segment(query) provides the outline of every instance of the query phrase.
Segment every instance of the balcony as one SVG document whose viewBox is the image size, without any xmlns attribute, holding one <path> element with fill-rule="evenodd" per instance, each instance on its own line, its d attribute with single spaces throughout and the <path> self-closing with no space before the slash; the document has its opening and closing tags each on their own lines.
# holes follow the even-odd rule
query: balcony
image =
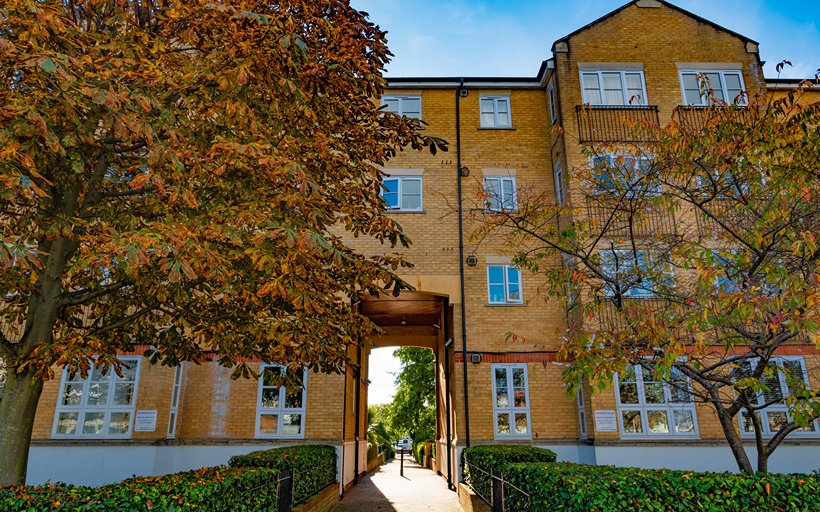
<svg viewBox="0 0 820 512">
<path fill-rule="evenodd" d="M 698 211 L 696 215 L 697 221 L 698 232 L 701 237 L 723 238 L 728 235 L 723 227 L 726 226 L 732 229 L 736 229 L 738 233 L 743 233 L 754 229 L 755 219 L 752 215 L 744 211 L 743 206 L 736 200 L 725 198 L 716 198 L 702 207 L 712 215 L 710 218 L 705 212 Z"/>
<path fill-rule="evenodd" d="M 579 130 L 579 139 L 581 143 L 602 142 L 653 142 L 657 140 L 656 136 L 648 131 L 639 129 L 635 125 L 643 125 L 650 124 L 654 126 L 659 126 L 658 106 L 608 106 L 576 105 L 576 114 Z"/>
<path fill-rule="evenodd" d="M 672 116 L 685 131 L 697 132 L 703 129 L 707 122 L 711 119 L 718 117 L 727 107 L 719 106 L 677 106 Z M 735 121 L 746 123 L 752 121 L 752 111 L 746 108 L 730 107 L 735 114 Z"/>
<path fill-rule="evenodd" d="M 652 313 L 661 312 L 666 312 L 665 318 L 674 318 L 680 306 L 674 303 L 664 299 L 655 297 L 624 297 L 624 310 L 619 311 L 614 298 L 606 297 L 599 297 L 599 302 L 601 307 L 596 315 L 599 322 L 600 327 L 605 330 L 615 332 L 627 330 L 629 327 L 629 321 L 630 309 L 639 309 L 651 311 Z M 682 330 L 681 335 L 685 334 Z"/>
<path fill-rule="evenodd" d="M 613 238 L 646 237 L 655 237 L 659 235 L 672 235 L 676 233 L 675 216 L 665 208 L 656 207 L 644 200 L 627 198 L 619 201 L 609 197 L 597 197 L 591 196 L 586 199 L 587 217 L 594 225 L 594 229 L 605 230 L 604 236 Z"/>
</svg>

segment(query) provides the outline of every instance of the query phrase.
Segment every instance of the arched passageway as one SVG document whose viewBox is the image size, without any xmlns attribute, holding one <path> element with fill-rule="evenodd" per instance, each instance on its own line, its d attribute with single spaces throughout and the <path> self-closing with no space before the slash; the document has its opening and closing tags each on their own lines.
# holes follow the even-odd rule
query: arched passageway
<svg viewBox="0 0 820 512">
<path fill-rule="evenodd" d="M 436 459 L 432 469 L 445 480 L 447 488 L 455 490 L 457 485 L 456 442 L 455 435 L 456 429 L 453 402 L 454 390 L 451 382 L 454 366 L 452 343 L 453 308 L 446 295 L 424 292 L 403 292 L 397 297 L 383 295 L 379 297 L 367 297 L 357 305 L 362 313 L 372 320 L 377 327 L 371 339 L 371 345 L 354 353 L 352 358 L 360 364 L 359 374 L 352 368 L 348 370 L 345 404 L 344 446 L 342 460 L 342 472 L 345 488 L 358 483 L 367 469 L 367 409 L 369 386 L 369 353 L 376 348 L 409 346 L 427 348 L 433 351 L 436 361 L 435 394 L 436 416 Z"/>
</svg>

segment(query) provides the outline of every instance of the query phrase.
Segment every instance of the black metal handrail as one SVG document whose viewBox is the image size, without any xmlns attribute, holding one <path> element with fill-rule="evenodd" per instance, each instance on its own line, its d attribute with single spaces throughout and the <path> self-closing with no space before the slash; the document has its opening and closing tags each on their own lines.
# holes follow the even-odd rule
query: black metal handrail
<svg viewBox="0 0 820 512">
<path fill-rule="evenodd" d="M 658 106 L 631 105 L 617 106 L 577 105 L 575 110 L 579 129 L 579 139 L 581 143 L 596 142 L 652 142 L 657 141 L 657 137 L 653 130 L 640 129 L 640 125 L 646 125 L 659 126 Z"/>
<path fill-rule="evenodd" d="M 494 469 L 488 471 L 464 460 L 463 464 L 469 476 L 464 479 L 465 484 L 479 497 L 492 507 L 493 512 L 530 512 L 531 495 L 522 489 L 507 481 L 501 471 Z"/>
</svg>

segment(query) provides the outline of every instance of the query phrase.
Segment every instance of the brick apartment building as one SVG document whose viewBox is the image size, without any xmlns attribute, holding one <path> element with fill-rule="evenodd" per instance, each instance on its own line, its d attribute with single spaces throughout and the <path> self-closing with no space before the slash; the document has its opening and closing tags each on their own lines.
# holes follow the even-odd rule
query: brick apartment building
<svg viewBox="0 0 820 512">
<path fill-rule="evenodd" d="M 664 1 L 635 0 L 552 44 L 552 55 L 533 78 L 392 78 L 382 100 L 389 110 L 426 121 L 429 132 L 450 142 L 452 150 L 439 156 L 405 151 L 389 162 L 384 197 L 413 244 L 404 254 L 415 266 L 404 278 L 417 290 L 394 298 L 369 299 L 355 305 L 379 327 L 372 348 L 408 345 L 432 348 L 437 358 L 438 471 L 455 481 L 460 473 L 457 454 L 467 445 L 513 442 L 549 447 L 563 460 L 583 463 L 734 471 L 736 467 L 712 410 L 692 404 L 659 405 L 651 409 L 679 419 L 666 433 L 646 429 L 647 403 L 621 404 L 616 389 L 568 398 L 555 355 L 561 341 L 556 333 L 566 328 L 566 307 L 539 295 L 542 278 L 514 268 L 498 240 L 469 240 L 480 220 L 469 214 L 472 208 L 483 209 L 482 189 L 491 193 L 490 207 L 515 205 L 517 189 L 546 191 L 562 201 L 583 202 L 576 184 L 568 181 L 567 170 L 590 164 L 580 148 L 601 135 L 576 111 L 586 105 L 612 107 L 595 113 L 619 119 L 634 96 L 641 106 L 629 110 L 667 123 L 680 105 L 700 104 L 696 75 L 707 72 L 717 93 L 730 100 L 743 89 L 750 93 L 790 90 L 798 81 L 764 79 L 757 43 Z M 152 365 L 138 356 L 145 347 L 134 347 L 134 369 L 122 378 L 92 374 L 87 380 L 70 380 L 68 374 L 46 383 L 38 411 L 30 459 L 29 482 L 58 481 L 95 485 L 139 474 L 159 474 L 227 462 L 229 455 L 292 443 L 323 443 L 337 446 L 344 486 L 355 482 L 366 467 L 366 417 L 369 347 L 350 353 L 361 365 L 361 373 L 350 368 L 346 375 L 305 374 L 303 392 L 294 395 L 249 379 L 230 380 L 230 371 L 214 363 L 190 364 L 174 369 Z M 772 471 L 811 471 L 820 452 L 820 424 L 812 432 L 794 433 L 772 457 Z M 371 254 L 390 250 L 372 242 L 350 239 L 360 249 Z M 642 418 L 644 428 L 624 427 L 623 413 Z M 816 358 L 816 347 L 807 343 L 796 357 Z M 527 343 L 510 343 L 509 332 L 522 336 Z M 600 418 L 615 418 L 614 424 L 596 424 L 596 411 Z M 459 191 L 464 202 L 461 227 L 458 212 Z"/>
</svg>

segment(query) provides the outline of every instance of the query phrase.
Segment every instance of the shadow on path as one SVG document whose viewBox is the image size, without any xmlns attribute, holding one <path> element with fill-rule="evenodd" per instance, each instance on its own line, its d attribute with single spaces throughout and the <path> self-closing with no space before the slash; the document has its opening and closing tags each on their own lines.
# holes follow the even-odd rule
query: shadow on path
<svg viewBox="0 0 820 512">
<path fill-rule="evenodd" d="M 448 490 L 446 480 L 427 469 L 406 458 L 404 462 L 404 478 L 400 474 L 400 460 L 396 458 L 378 468 L 361 479 L 358 485 L 351 488 L 332 512 L 410 512 L 417 511 L 462 512 L 456 492 Z"/>
</svg>

